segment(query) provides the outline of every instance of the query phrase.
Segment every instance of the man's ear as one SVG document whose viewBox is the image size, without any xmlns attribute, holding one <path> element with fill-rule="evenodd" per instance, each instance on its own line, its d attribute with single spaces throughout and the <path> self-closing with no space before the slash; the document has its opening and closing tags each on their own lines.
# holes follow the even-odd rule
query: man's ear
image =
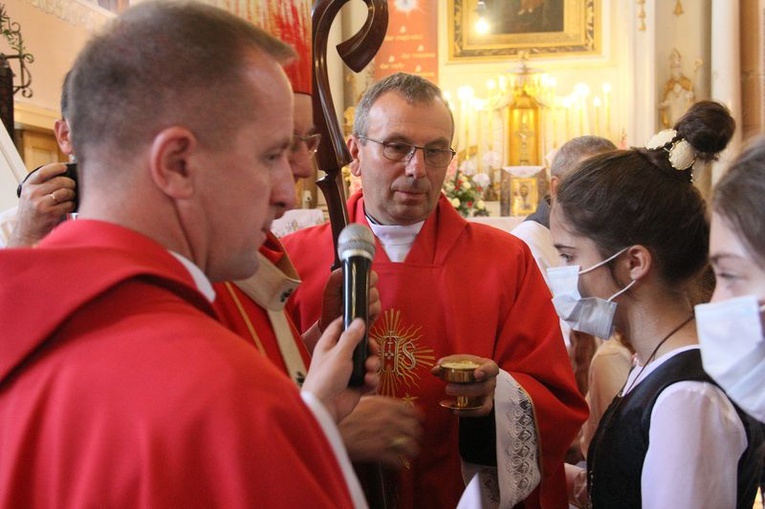
<svg viewBox="0 0 765 509">
<path fill-rule="evenodd" d="M 150 149 L 150 173 L 157 187 L 169 197 L 179 199 L 187 198 L 194 193 L 194 175 L 190 170 L 189 162 L 198 145 L 195 135 L 188 128 L 173 126 L 163 130 L 155 136 Z"/>
<path fill-rule="evenodd" d="M 72 155 L 73 151 L 70 138 L 71 133 L 67 121 L 63 119 L 57 119 L 54 123 L 54 133 L 59 147 L 62 153 L 68 156 Z"/>
<path fill-rule="evenodd" d="M 358 158 L 360 150 L 360 143 L 357 137 L 353 135 L 348 137 L 346 142 L 348 150 L 352 160 L 348 165 L 353 176 L 360 177 L 361 175 L 359 160 Z"/>
</svg>

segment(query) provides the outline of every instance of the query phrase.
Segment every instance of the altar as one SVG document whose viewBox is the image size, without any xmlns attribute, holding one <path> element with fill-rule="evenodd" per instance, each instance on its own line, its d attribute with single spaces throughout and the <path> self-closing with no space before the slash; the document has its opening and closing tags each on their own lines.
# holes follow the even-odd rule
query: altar
<svg viewBox="0 0 765 509">
<path fill-rule="evenodd" d="M 482 217 L 474 217 L 468 218 L 468 221 L 489 225 L 505 231 L 509 233 L 519 224 L 525 220 L 525 216 L 500 216 L 496 217 L 488 216 Z"/>
</svg>

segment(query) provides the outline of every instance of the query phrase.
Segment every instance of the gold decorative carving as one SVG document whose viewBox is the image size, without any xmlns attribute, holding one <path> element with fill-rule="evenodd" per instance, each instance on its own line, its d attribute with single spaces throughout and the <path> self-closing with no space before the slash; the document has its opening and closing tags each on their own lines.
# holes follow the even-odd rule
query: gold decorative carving
<svg viewBox="0 0 765 509">
<path fill-rule="evenodd" d="M 638 29 L 641 31 L 645 31 L 647 27 L 645 21 L 646 15 L 644 5 L 646 0 L 637 0 L 637 3 L 639 6 L 638 16 L 637 14 L 639 24 Z"/>
</svg>

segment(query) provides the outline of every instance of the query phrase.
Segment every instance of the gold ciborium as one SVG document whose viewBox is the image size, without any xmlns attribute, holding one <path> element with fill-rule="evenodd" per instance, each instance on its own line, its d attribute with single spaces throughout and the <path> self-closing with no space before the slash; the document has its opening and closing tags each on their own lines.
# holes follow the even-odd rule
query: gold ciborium
<svg viewBox="0 0 765 509">
<path fill-rule="evenodd" d="M 477 382 L 474 376 L 474 370 L 481 365 L 473 360 L 463 359 L 444 359 L 439 364 L 440 370 L 439 377 L 449 383 L 464 384 Z M 440 406 L 454 410 L 474 410 L 482 407 L 482 403 L 480 398 L 472 398 L 462 395 L 458 395 L 455 400 L 446 399 L 439 402 Z"/>
</svg>

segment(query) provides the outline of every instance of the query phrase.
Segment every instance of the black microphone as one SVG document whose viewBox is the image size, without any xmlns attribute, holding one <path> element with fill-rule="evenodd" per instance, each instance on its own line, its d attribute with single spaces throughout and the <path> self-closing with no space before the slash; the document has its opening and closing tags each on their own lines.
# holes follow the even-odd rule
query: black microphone
<svg viewBox="0 0 765 509">
<path fill-rule="evenodd" d="M 344 329 L 348 327 L 355 318 L 362 318 L 366 326 L 364 337 L 354 350 L 353 355 L 353 369 L 348 386 L 357 387 L 364 385 L 364 376 L 366 372 L 365 363 L 368 356 L 368 333 L 370 274 L 375 251 L 375 242 L 373 233 L 368 227 L 357 223 L 350 223 L 340 233 L 338 239 L 338 256 L 342 263 L 343 273 L 343 317 Z"/>
</svg>

